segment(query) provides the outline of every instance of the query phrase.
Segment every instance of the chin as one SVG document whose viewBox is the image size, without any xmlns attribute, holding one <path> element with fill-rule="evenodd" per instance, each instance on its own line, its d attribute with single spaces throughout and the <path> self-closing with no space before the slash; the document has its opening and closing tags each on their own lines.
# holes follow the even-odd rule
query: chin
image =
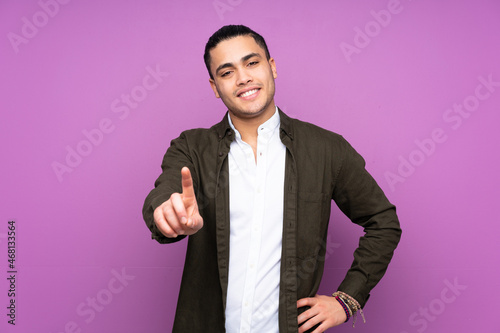
<svg viewBox="0 0 500 333">
<path fill-rule="evenodd" d="M 265 112 L 265 108 L 259 108 L 257 109 L 247 110 L 243 110 L 239 112 L 250 117 L 253 116 L 257 116 Z"/>
</svg>

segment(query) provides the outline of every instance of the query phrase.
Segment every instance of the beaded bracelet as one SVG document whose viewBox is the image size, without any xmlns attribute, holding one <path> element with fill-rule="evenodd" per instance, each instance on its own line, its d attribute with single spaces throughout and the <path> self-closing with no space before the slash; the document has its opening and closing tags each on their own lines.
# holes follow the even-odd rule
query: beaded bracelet
<svg viewBox="0 0 500 333">
<path fill-rule="evenodd" d="M 350 319 L 351 315 L 350 310 L 347 306 L 342 300 L 339 296 L 335 296 L 335 298 L 340 304 L 344 310 L 345 314 L 346 314 L 346 318 L 345 322 L 346 322 Z"/>
<path fill-rule="evenodd" d="M 358 310 L 361 315 L 364 323 L 366 323 L 365 317 L 361 307 L 358 301 L 349 295 L 341 291 L 336 291 L 332 296 L 336 298 L 339 297 L 349 309 L 350 314 L 352 314 L 353 320 L 353 327 L 355 327 L 355 325 L 357 312 Z"/>
</svg>

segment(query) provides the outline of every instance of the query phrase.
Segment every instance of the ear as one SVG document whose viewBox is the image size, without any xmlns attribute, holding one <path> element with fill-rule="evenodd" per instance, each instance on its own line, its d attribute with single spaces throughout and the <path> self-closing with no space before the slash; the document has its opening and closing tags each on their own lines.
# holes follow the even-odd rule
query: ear
<svg viewBox="0 0 500 333">
<path fill-rule="evenodd" d="M 214 80 L 210 78 L 209 81 L 210 84 L 213 91 L 214 91 L 216 98 L 220 98 L 220 96 L 217 89 L 216 84 Z"/>
<path fill-rule="evenodd" d="M 277 77 L 277 73 L 276 66 L 274 58 L 270 58 L 269 61 L 268 61 L 271 67 L 272 72 L 273 74 L 273 78 L 276 79 Z"/>
</svg>

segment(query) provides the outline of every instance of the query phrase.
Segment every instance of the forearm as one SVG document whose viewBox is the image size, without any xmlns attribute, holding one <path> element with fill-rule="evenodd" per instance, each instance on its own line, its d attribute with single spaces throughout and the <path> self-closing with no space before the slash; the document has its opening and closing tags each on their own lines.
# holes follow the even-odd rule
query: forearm
<svg viewBox="0 0 500 333">
<path fill-rule="evenodd" d="M 354 260 L 344 279 L 338 289 L 355 298 L 363 308 L 368 298 L 370 292 L 384 275 L 390 262 L 401 237 L 401 230 L 395 206 L 391 204 L 377 183 L 366 170 L 364 160 L 350 145 L 346 145 L 342 167 L 339 174 L 333 198 L 342 211 L 355 223 L 364 228 L 365 234 L 360 239 L 358 248 L 354 251 Z"/>
<path fill-rule="evenodd" d="M 354 260 L 344 279 L 338 289 L 348 294 L 354 298 L 364 307 L 370 292 L 383 277 L 393 256 L 394 251 L 398 245 L 401 235 L 401 231 L 398 219 L 394 209 L 389 209 L 372 218 L 374 221 L 369 220 L 364 223 L 359 223 L 364 225 L 365 235 L 360 238 L 359 245 L 354 254 Z"/>
</svg>

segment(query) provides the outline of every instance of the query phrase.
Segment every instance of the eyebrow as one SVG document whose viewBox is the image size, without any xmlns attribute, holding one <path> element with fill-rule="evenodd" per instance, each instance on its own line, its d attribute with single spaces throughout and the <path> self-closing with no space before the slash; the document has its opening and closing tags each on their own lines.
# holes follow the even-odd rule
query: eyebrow
<svg viewBox="0 0 500 333">
<path fill-rule="evenodd" d="M 248 60 L 253 57 L 257 57 L 262 58 L 262 56 L 258 53 L 251 53 L 242 57 L 240 61 L 243 62 L 247 61 Z M 215 72 L 217 73 L 222 69 L 230 67 L 234 67 L 234 64 L 232 63 L 224 63 L 217 67 L 216 71 Z"/>
</svg>

